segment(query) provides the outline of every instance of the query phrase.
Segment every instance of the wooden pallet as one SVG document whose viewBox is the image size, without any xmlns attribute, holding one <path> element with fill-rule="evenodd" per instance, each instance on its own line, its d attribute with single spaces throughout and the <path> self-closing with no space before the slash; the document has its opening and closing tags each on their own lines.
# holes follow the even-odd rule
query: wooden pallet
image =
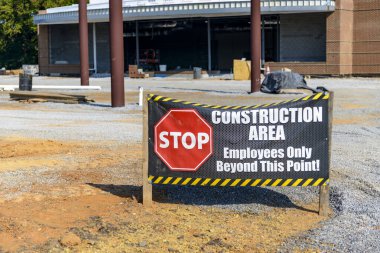
<svg viewBox="0 0 380 253">
<path fill-rule="evenodd" d="M 60 94 L 51 93 L 31 92 L 25 92 L 20 91 L 16 92 L 11 92 L 10 95 L 10 99 L 13 101 L 28 102 L 32 103 L 41 102 L 52 102 L 56 103 L 75 104 L 94 102 L 93 100 L 89 100 L 86 96 L 82 95 Z"/>
</svg>

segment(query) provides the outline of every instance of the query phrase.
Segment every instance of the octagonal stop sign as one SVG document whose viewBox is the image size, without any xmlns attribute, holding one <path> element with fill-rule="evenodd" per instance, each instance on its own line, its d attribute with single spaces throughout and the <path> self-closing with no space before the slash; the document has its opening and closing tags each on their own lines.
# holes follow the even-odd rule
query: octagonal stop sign
<svg viewBox="0 0 380 253">
<path fill-rule="evenodd" d="M 197 171 L 202 164 L 213 154 L 213 132 L 212 128 L 196 110 L 192 109 L 171 109 L 155 126 L 154 132 L 155 144 L 155 152 L 168 167 L 170 170 L 177 171 L 188 171 L 193 172 Z"/>
</svg>

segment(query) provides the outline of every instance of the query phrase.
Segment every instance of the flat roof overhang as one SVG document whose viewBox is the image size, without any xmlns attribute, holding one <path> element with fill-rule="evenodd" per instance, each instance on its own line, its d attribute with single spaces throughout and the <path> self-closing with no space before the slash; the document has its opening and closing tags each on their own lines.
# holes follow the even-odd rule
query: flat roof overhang
<svg viewBox="0 0 380 253">
<path fill-rule="evenodd" d="M 217 17 L 240 16 L 250 15 L 250 1 L 222 1 L 217 3 L 213 2 L 207 3 L 191 3 L 149 6 L 133 6 L 123 7 L 123 15 L 125 21 L 143 20 L 164 19 L 192 18 L 203 17 Z M 303 13 L 322 12 L 333 12 L 335 9 L 335 0 L 304 0 L 300 1 L 286 0 L 265 0 L 261 2 L 261 11 L 263 15 L 268 14 Z M 34 23 L 39 25 L 58 24 L 63 24 L 78 23 L 78 5 L 56 8 L 56 10 L 46 14 L 39 14 L 34 16 Z M 102 9 L 95 6 L 88 5 L 88 23 L 103 22 L 109 22 L 109 9 L 101 5 Z M 63 11 L 58 11 L 60 9 Z"/>
</svg>

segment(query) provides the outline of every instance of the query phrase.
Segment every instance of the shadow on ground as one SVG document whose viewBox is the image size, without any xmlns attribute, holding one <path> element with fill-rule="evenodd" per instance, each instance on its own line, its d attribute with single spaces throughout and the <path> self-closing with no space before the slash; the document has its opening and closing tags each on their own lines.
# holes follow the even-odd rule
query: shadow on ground
<svg viewBox="0 0 380 253">
<path fill-rule="evenodd" d="M 281 208 L 293 208 L 310 212 L 315 212 L 317 211 L 304 208 L 294 203 L 285 195 L 276 191 L 266 188 L 254 187 L 250 188 L 242 187 L 227 188 L 221 187 L 196 187 L 161 186 L 154 186 L 153 195 L 153 200 L 159 203 L 171 203 L 188 205 L 211 206 L 243 205 L 252 204 Z M 142 186 L 99 184 L 95 184 L 89 183 L 89 185 L 120 197 L 131 198 L 135 198 L 140 202 L 142 202 Z"/>
<path fill-rule="evenodd" d="M 90 103 L 83 103 L 80 105 L 86 105 L 92 107 L 96 107 L 107 108 L 111 108 L 113 107 L 109 104 L 105 104 L 92 102 Z"/>
</svg>

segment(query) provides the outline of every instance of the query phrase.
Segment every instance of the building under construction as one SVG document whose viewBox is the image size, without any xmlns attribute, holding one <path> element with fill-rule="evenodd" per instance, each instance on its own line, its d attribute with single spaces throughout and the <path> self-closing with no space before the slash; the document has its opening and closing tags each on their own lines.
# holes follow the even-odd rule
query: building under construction
<svg viewBox="0 0 380 253">
<path fill-rule="evenodd" d="M 261 0 L 262 52 L 262 63 L 274 70 L 286 67 L 303 74 L 320 75 L 380 75 L 380 1 L 366 0 Z M 177 71 L 188 70 L 198 66 L 206 70 L 231 72 L 234 59 L 250 58 L 250 0 L 123 0 L 124 31 L 124 50 L 125 66 L 136 64 L 147 70 L 160 70 Z M 39 37 L 39 59 L 40 73 L 44 75 L 55 73 L 76 75 L 80 73 L 78 10 L 78 5 L 71 5 L 42 11 L 34 17 L 34 22 L 38 25 Z M 93 73 L 110 73 L 109 24 L 109 6 L 107 0 L 90 0 L 88 7 L 90 62 L 90 68 Z"/>
</svg>

